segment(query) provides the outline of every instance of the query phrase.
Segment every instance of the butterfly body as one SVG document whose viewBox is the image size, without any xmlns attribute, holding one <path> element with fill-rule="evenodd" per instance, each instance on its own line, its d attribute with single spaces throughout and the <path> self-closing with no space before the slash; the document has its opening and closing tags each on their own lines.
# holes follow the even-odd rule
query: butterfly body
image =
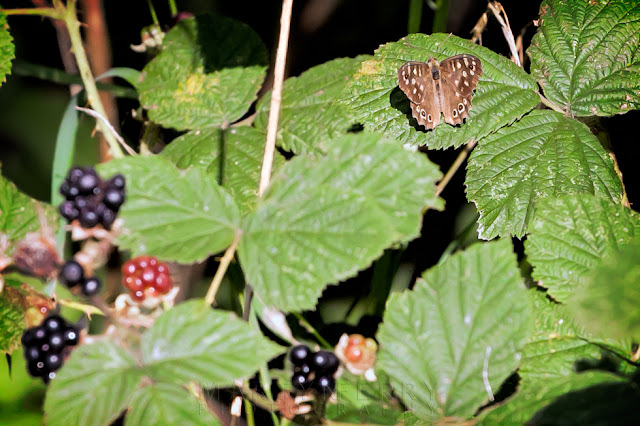
<svg viewBox="0 0 640 426">
<path fill-rule="evenodd" d="M 474 56 L 465 54 L 451 57 L 439 62 L 431 56 L 427 62 L 407 62 L 398 69 L 398 78 L 399 86 L 411 102 L 412 116 L 429 131 L 440 124 L 442 114 L 446 123 L 453 125 L 461 124 L 466 117 L 468 117 L 474 90 L 482 74 L 482 69 L 480 60 Z"/>
</svg>

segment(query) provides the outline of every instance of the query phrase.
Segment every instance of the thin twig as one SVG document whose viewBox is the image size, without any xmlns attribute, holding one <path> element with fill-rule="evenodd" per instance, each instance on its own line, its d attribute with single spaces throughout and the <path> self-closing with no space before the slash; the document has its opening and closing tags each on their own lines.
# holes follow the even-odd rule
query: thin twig
<svg viewBox="0 0 640 426">
<path fill-rule="evenodd" d="M 439 183 L 436 188 L 436 196 L 439 196 L 450 181 L 456 172 L 463 163 L 468 155 L 472 151 L 475 146 L 477 142 L 474 139 L 465 145 L 464 149 L 460 152 L 458 156 L 443 178 Z"/>
<path fill-rule="evenodd" d="M 0 9 L 4 15 L 8 16 L 13 15 L 34 15 L 46 17 L 54 19 L 62 19 L 62 14 L 57 10 L 53 8 L 47 7 L 43 7 L 41 8 L 28 8 L 6 9 Z"/>
<path fill-rule="evenodd" d="M 117 132 L 106 118 L 101 115 L 92 109 L 75 106 L 75 110 L 81 111 L 101 121 L 113 135 L 120 144 L 127 152 L 129 154 L 133 156 L 138 155 L 124 140 Z"/>
<path fill-rule="evenodd" d="M 514 38 L 509 22 L 507 15 L 502 5 L 498 1 L 493 1 L 488 4 L 488 8 L 494 15 L 500 24 L 502 28 L 503 33 L 508 44 L 511 52 L 512 57 L 512 61 L 518 65 L 518 66 L 522 66 L 518 53 Z M 501 17 L 504 16 L 504 19 Z"/>
<path fill-rule="evenodd" d="M 288 43 L 293 0 L 283 0 L 283 5 L 280 23 L 281 23 L 279 42 L 276 57 L 274 75 L 274 82 L 271 97 L 269 118 L 268 122 L 267 135 L 259 185 L 258 195 L 262 196 L 266 190 L 269 184 L 273 161 L 280 109 Z"/>
<path fill-rule="evenodd" d="M 223 278 L 230 263 L 234 256 L 240 237 L 240 233 L 237 232 L 231 245 L 228 247 L 220 261 L 220 263 L 205 297 L 205 302 L 208 306 L 215 302 L 215 297 Z"/>
</svg>

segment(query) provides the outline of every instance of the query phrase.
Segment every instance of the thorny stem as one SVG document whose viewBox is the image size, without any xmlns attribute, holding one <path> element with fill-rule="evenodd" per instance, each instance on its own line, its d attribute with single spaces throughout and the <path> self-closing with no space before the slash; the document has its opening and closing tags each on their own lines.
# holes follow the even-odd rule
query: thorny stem
<svg viewBox="0 0 640 426">
<path fill-rule="evenodd" d="M 319 343 L 326 349 L 331 349 L 332 345 L 321 336 L 315 329 L 301 314 L 295 312 L 291 312 L 298 320 L 301 325 L 316 338 Z"/>
<path fill-rule="evenodd" d="M 33 15 L 46 17 L 54 19 L 63 19 L 63 15 L 61 14 L 60 10 L 52 8 L 46 7 L 41 8 L 27 8 L 5 9 L 0 9 L 4 14 L 8 16 L 13 15 Z"/>
<path fill-rule="evenodd" d="M 102 117 L 108 117 L 102 104 L 83 44 L 79 29 L 80 25 L 76 15 L 75 0 L 68 0 L 66 7 L 59 0 L 54 2 L 55 8 L 60 12 L 69 32 L 72 47 L 83 83 L 87 94 L 87 98 L 93 109 Z M 102 121 L 98 120 L 97 127 L 104 136 L 110 148 L 112 155 L 117 158 L 122 158 L 124 154 L 119 145 L 114 135 Z"/>
<path fill-rule="evenodd" d="M 436 187 L 436 191 L 435 195 L 439 196 L 450 181 L 456 172 L 463 163 L 469 154 L 475 146 L 477 142 L 474 140 L 467 143 L 456 159 L 443 178 Z"/>
<path fill-rule="evenodd" d="M 228 247 L 223 256 L 206 295 L 205 302 L 208 306 L 215 302 L 215 297 L 223 278 L 234 255 L 240 238 L 240 233 L 236 232 L 234 239 L 230 246 Z"/>
</svg>

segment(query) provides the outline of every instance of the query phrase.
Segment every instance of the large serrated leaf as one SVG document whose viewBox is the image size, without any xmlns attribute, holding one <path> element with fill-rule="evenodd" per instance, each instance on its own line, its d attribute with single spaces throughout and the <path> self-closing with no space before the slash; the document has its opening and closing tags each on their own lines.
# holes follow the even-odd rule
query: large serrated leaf
<svg viewBox="0 0 640 426">
<path fill-rule="evenodd" d="M 179 384 L 186 384 L 193 380 L 207 387 L 232 386 L 235 380 L 249 377 L 262 365 L 280 353 L 280 347 L 265 339 L 260 332 L 231 313 L 213 310 L 201 298 L 182 303 L 160 316 L 151 329 L 143 335 L 141 347 L 145 373 L 155 380 Z"/>
<path fill-rule="evenodd" d="M 109 424 L 117 418 L 130 401 L 131 396 L 135 393 L 142 376 L 132 356 L 123 349 L 110 342 L 103 341 L 95 344 L 82 345 L 76 348 L 52 381 L 46 395 L 44 406 L 46 417 L 46 424 L 53 426 L 59 425 L 66 426 L 70 424 L 103 426 Z"/>
<path fill-rule="evenodd" d="M 636 237 L 634 244 L 621 247 L 619 251 L 609 253 L 597 267 L 586 278 L 586 284 L 578 289 L 568 303 L 574 316 L 578 322 L 598 336 L 606 336 L 632 339 L 636 342 L 640 340 L 640 318 L 638 308 L 640 302 L 640 238 Z"/>
<path fill-rule="evenodd" d="M 508 376 L 517 368 L 521 349 L 530 329 L 530 313 L 525 298 L 526 294 L 509 239 L 474 245 L 464 252 L 455 254 L 439 265 L 425 272 L 412 291 L 393 295 L 388 302 L 378 337 L 380 344 L 378 367 L 388 374 L 397 394 L 403 398 L 403 402 L 425 421 L 433 422 L 443 417 L 470 418 L 483 402 L 489 400 Z"/>
<path fill-rule="evenodd" d="M 185 171 L 181 171 L 167 159 L 157 156 L 137 156 L 114 160 L 99 166 L 100 174 L 107 177 L 117 173 L 123 174 L 126 178 L 127 198 L 119 214 L 124 221 L 124 229 L 118 237 L 119 247 L 131 250 L 134 255 L 146 253 L 163 259 L 186 263 L 203 260 L 211 254 L 219 252 L 232 243 L 240 218 L 240 213 L 231 196 L 222 188 L 202 168 L 191 168 Z"/>
<path fill-rule="evenodd" d="M 613 161 L 587 126 L 553 111 L 533 111 L 516 123 L 485 138 L 471 154 L 467 169 L 466 186 L 467 199 L 475 203 L 480 214 L 479 223 L 479 236 L 488 240 L 499 235 L 514 235 L 520 237 L 526 233 L 533 217 L 536 204 L 542 198 L 573 194 L 594 194 L 619 203 L 622 198 L 622 185 L 616 173 Z"/>
<path fill-rule="evenodd" d="M 594 115 L 606 116 L 629 111 L 640 107 L 640 3 L 626 0 L 588 1 L 546 0 L 540 8 L 540 26 L 527 52 L 531 59 L 531 72 L 544 90 L 545 96 L 572 114 L 581 116 Z"/>
<path fill-rule="evenodd" d="M 263 302 L 284 311 L 300 310 L 313 307 L 322 290 L 328 285 L 349 277 L 368 265 L 394 242 L 406 242 L 419 235 L 423 208 L 442 208 L 442 201 L 435 196 L 434 182 L 440 178 L 440 171 L 421 154 L 405 151 L 400 145 L 374 134 L 360 134 L 341 137 L 325 144 L 327 153 L 294 158 L 280 170 L 255 211 L 242 225 L 243 235 L 238 249 L 241 263 L 247 279 Z"/>
<path fill-rule="evenodd" d="M 225 130 L 217 129 L 209 129 L 190 132 L 177 138 L 166 147 L 160 155 L 168 158 L 182 170 L 192 166 L 204 168 L 212 179 L 217 181 L 230 192 L 242 213 L 245 214 L 255 209 L 263 157 L 265 141 L 264 135 L 251 127 L 242 126 Z M 274 156 L 273 173 L 285 163 L 284 157 L 276 151 Z"/>
<path fill-rule="evenodd" d="M 219 425 L 220 423 L 205 406 L 201 406 L 198 401 L 186 390 L 179 386 L 163 383 L 155 383 L 137 390 L 129 404 L 131 408 L 127 413 L 125 421 L 127 426 L 168 424 L 193 425 Z"/>
<path fill-rule="evenodd" d="M 350 84 L 343 92 L 341 101 L 352 108 L 355 118 L 364 124 L 366 130 L 379 132 L 405 143 L 416 145 L 426 145 L 430 148 L 437 149 L 460 146 L 470 140 L 478 140 L 511 123 L 534 108 L 540 102 L 535 81 L 521 69 L 507 59 L 481 46 L 476 45 L 467 40 L 445 34 L 436 34 L 429 36 L 413 33 L 397 42 L 385 44 L 377 50 L 374 58 L 364 62 Z M 431 131 L 424 131 L 411 116 L 409 101 L 398 87 L 397 70 L 406 61 L 427 61 L 431 55 L 439 60 L 462 53 L 474 55 L 482 61 L 483 74 L 477 86 L 469 116 L 464 124 L 456 127 L 443 123 Z"/>
<path fill-rule="evenodd" d="M 587 359 L 596 360 L 601 358 L 601 354 L 605 347 L 623 356 L 628 356 L 631 349 L 631 341 L 616 341 L 606 337 L 602 338 L 594 337 L 573 321 L 565 305 L 555 303 L 546 298 L 545 293 L 531 289 L 528 293 L 528 299 L 535 316 L 535 323 L 534 330 L 523 349 L 522 361 L 518 372 L 524 383 L 537 385 L 552 380 L 565 378 L 573 374 L 576 368 L 576 362 Z"/>
<path fill-rule="evenodd" d="M 6 288 L 0 295 L 0 331 L 0 353 L 7 353 L 11 354 L 19 345 L 21 335 L 24 329 L 24 310 L 22 306 L 13 301 L 8 297 L 8 293 L 17 290 Z"/>
<path fill-rule="evenodd" d="M 365 55 L 354 58 L 342 58 L 333 60 L 312 68 L 297 77 L 289 78 L 284 82 L 277 140 L 277 145 L 286 150 L 298 154 L 315 151 L 317 143 L 347 132 L 354 123 L 354 119 L 345 105 L 339 104 L 336 100 L 352 76 L 358 69 L 363 60 L 371 58 Z M 266 132 L 270 108 L 271 92 L 270 92 L 258 102 L 255 123 L 255 127 Z"/>
<path fill-rule="evenodd" d="M 54 231 L 56 227 L 53 218 L 56 217 L 56 209 L 50 205 L 36 201 L 18 190 L 13 183 L 1 176 L 0 177 L 0 233 L 5 235 L 11 247 L 11 245 L 24 237 L 27 233 L 36 231 L 40 229 L 40 220 L 38 216 L 38 210 L 39 208 L 48 220 L 48 226 Z"/>
<path fill-rule="evenodd" d="M 563 197 L 559 199 L 547 199 L 537 207 L 536 217 L 530 229 L 531 233 L 525 243 L 525 249 L 528 260 L 534 267 L 532 276 L 542 286 L 548 288 L 549 294 L 559 301 L 563 301 L 572 294 L 577 286 L 586 283 L 590 272 L 601 263 L 603 258 L 609 253 L 618 250 L 620 246 L 640 241 L 640 215 L 622 206 L 605 199 L 584 195 L 577 197 Z"/>
<path fill-rule="evenodd" d="M 13 40 L 8 30 L 9 28 L 6 21 L 6 17 L 0 10 L 0 87 L 6 80 L 6 76 L 11 72 L 11 61 L 14 59 L 15 55 Z"/>
<path fill-rule="evenodd" d="M 167 33 L 163 41 L 163 51 L 144 68 L 142 79 L 137 86 L 141 103 L 147 109 L 151 119 L 165 126 L 183 130 L 225 126 L 241 118 L 251 106 L 265 77 L 267 58 L 266 50 L 258 35 L 248 26 L 232 19 L 216 16 L 202 15 L 195 18 L 182 20 Z"/>
<path fill-rule="evenodd" d="M 571 374 L 570 376 L 539 382 L 532 386 L 525 385 L 520 387 L 515 395 L 502 404 L 494 409 L 481 415 L 482 419 L 481 425 L 517 425 L 528 424 L 527 422 L 536 412 L 568 392 L 586 388 L 592 385 L 603 383 L 623 382 L 623 379 L 610 373 L 598 371 L 591 371 L 580 374 Z M 570 424 L 584 424 L 578 422 Z"/>
</svg>

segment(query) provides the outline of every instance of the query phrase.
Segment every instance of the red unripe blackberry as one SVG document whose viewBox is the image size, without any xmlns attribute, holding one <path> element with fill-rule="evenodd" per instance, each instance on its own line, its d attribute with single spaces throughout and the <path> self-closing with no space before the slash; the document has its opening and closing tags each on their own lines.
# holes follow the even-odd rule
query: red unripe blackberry
<svg viewBox="0 0 640 426">
<path fill-rule="evenodd" d="M 173 284 L 169 272 L 168 265 L 151 256 L 142 255 L 129 260 L 122 265 L 122 282 L 124 286 L 130 290 L 130 294 L 133 300 L 139 302 L 143 301 L 145 297 L 156 297 L 161 294 L 167 294 L 171 289 Z"/>
</svg>

